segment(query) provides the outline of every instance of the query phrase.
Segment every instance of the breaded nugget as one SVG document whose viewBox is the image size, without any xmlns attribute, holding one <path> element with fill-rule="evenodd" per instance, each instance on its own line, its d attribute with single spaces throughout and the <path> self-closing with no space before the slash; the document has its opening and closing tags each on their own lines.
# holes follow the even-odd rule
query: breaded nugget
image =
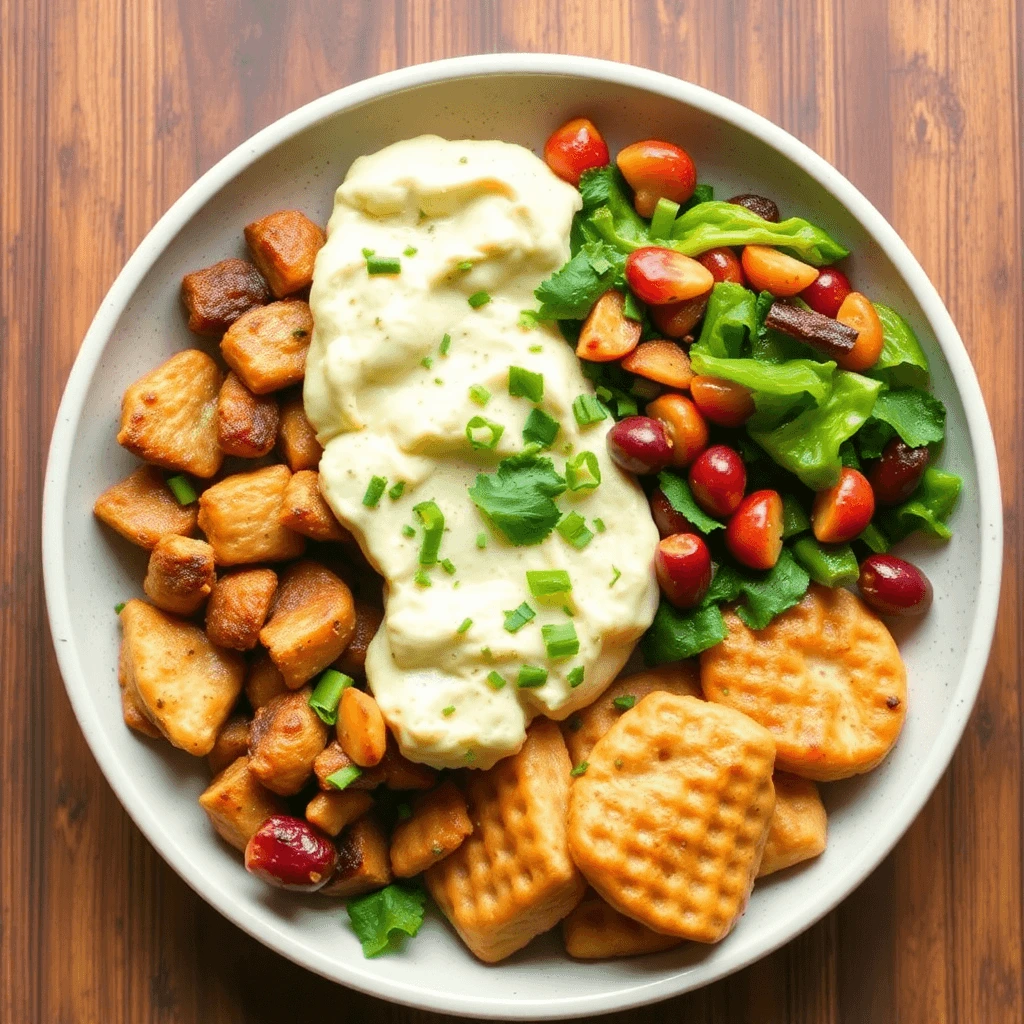
<svg viewBox="0 0 1024 1024">
<path fill-rule="evenodd" d="M 768 837 L 757 876 L 759 878 L 817 856 L 825 850 L 827 833 L 827 816 L 816 785 L 813 781 L 776 770 L 773 777 L 776 797 L 775 809 L 770 824 Z"/>
<path fill-rule="evenodd" d="M 685 661 L 659 666 L 618 678 L 590 705 L 571 715 L 561 725 L 571 762 L 575 766 L 586 760 L 595 743 L 616 723 L 623 713 L 650 693 L 659 690 L 677 694 L 702 697 L 699 672 L 695 661 Z"/>
<path fill-rule="evenodd" d="M 488 770 L 470 772 L 465 792 L 474 831 L 453 854 L 428 869 L 424 877 L 431 895 L 472 952 L 484 962 L 499 962 L 556 924 L 578 904 L 586 888 L 582 878 L 569 856 L 565 824 L 570 778 L 570 762 L 557 724 L 541 717 L 530 726 L 522 750 Z"/>
<path fill-rule="evenodd" d="M 464 796 L 450 779 L 437 788 L 416 798 L 410 817 L 398 823 L 392 836 L 390 852 L 392 871 L 396 877 L 413 877 L 456 850 L 473 830 Z"/>
<path fill-rule="evenodd" d="M 771 734 L 744 715 L 697 698 L 654 691 L 624 715 L 592 749 L 585 772 L 577 777 L 569 797 L 568 836 L 571 855 L 591 885 L 614 908 L 659 933 L 713 943 L 725 937 L 746 905 L 767 836 L 774 800 L 771 776 L 775 753 Z"/>
<path fill-rule="evenodd" d="M 586 899 L 562 921 L 562 934 L 567 954 L 578 959 L 604 959 L 614 957 L 633 956 L 671 949 L 683 941 L 675 936 L 661 934 L 620 913 L 598 896 L 593 896 Z"/>
<path fill-rule="evenodd" d="M 767 728 L 776 740 L 778 768 L 818 781 L 832 781 L 868 771 L 880 763 L 896 742 L 906 714 L 906 672 L 896 644 L 880 619 L 849 591 L 813 585 L 799 604 L 773 620 L 764 630 L 752 631 L 732 611 L 725 614 L 729 634 L 724 641 L 701 655 L 701 683 L 707 699 L 740 710 Z"/>
</svg>

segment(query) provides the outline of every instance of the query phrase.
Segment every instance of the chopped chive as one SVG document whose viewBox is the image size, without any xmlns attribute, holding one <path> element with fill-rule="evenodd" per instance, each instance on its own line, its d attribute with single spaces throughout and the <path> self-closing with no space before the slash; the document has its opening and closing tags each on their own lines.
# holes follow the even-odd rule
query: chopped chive
<svg viewBox="0 0 1024 1024">
<path fill-rule="evenodd" d="M 417 504 L 413 508 L 424 528 L 424 534 L 418 562 L 422 567 L 437 564 L 437 558 L 444 530 L 445 518 L 437 504 L 432 500 Z"/>
<path fill-rule="evenodd" d="M 376 508 L 386 488 L 387 484 L 386 478 L 379 476 L 373 476 L 367 488 L 362 501 L 363 505 L 369 508 Z"/>
<path fill-rule="evenodd" d="M 467 164 L 468 162 L 468 157 L 464 155 L 459 158 L 459 163 L 462 164 Z"/>
<path fill-rule="evenodd" d="M 429 576 L 425 571 L 421 569 L 416 572 L 413 577 L 414 581 L 418 586 L 425 587 L 432 587 L 432 582 Z"/>
<path fill-rule="evenodd" d="M 169 477 L 166 482 L 179 504 L 185 506 L 195 503 L 198 499 L 198 495 L 187 477 L 182 474 Z"/>
<path fill-rule="evenodd" d="M 587 490 L 595 489 L 601 483 L 601 473 L 596 454 L 590 451 L 582 451 L 566 462 L 565 471 L 565 478 L 570 491 Z"/>
<path fill-rule="evenodd" d="M 362 248 L 361 252 L 362 252 L 364 259 L 368 259 L 375 254 L 375 250 L 368 248 Z"/>
<path fill-rule="evenodd" d="M 343 692 L 346 688 L 354 684 L 354 680 L 349 676 L 334 669 L 327 669 L 321 675 L 315 687 L 308 700 L 308 704 L 325 724 L 333 726 L 336 722 L 338 706 Z"/>
<path fill-rule="evenodd" d="M 548 656 L 553 660 L 562 660 L 579 654 L 580 645 L 573 622 L 565 623 L 549 624 L 542 626 L 542 637 Z"/>
<path fill-rule="evenodd" d="M 596 518 L 593 520 L 595 529 L 597 533 L 601 533 L 605 532 L 606 527 L 602 518 Z"/>
<path fill-rule="evenodd" d="M 514 397 L 524 397 L 534 402 L 542 401 L 544 393 L 544 379 L 542 374 L 533 372 L 521 367 L 512 365 L 509 369 L 508 394 Z"/>
<path fill-rule="evenodd" d="M 567 604 L 562 606 L 562 610 L 565 615 L 570 618 L 574 617 L 575 611 Z"/>
<path fill-rule="evenodd" d="M 481 655 L 488 661 L 492 659 L 492 652 L 490 646 L 485 646 L 481 648 Z"/>
<path fill-rule="evenodd" d="M 508 681 L 496 671 L 490 671 L 486 677 L 489 685 L 496 691 L 502 690 Z"/>
<path fill-rule="evenodd" d="M 536 688 L 542 686 L 546 683 L 548 676 L 548 671 L 544 667 L 525 664 L 521 666 L 518 674 L 517 683 L 518 688 Z"/>
<path fill-rule="evenodd" d="M 473 385 L 468 389 L 471 400 L 482 407 L 487 404 L 491 397 L 491 393 L 487 388 L 482 385 Z"/>
<path fill-rule="evenodd" d="M 449 334 L 445 333 L 442 338 L 439 348 L 439 352 L 441 356 L 447 356 L 449 352 L 451 344 L 451 338 Z"/>
<path fill-rule="evenodd" d="M 582 427 L 606 419 L 608 415 L 608 410 L 596 396 L 587 394 L 581 394 L 573 402 L 573 412 L 578 425 Z"/>
<path fill-rule="evenodd" d="M 379 257 L 372 255 L 366 258 L 366 266 L 368 275 L 391 275 L 401 273 L 401 265 L 398 257 Z"/>
<path fill-rule="evenodd" d="M 430 356 L 426 356 L 421 359 L 421 364 L 424 368 L 428 369 L 432 368 L 433 364 L 433 360 Z"/>
<path fill-rule="evenodd" d="M 583 761 L 571 769 L 570 773 L 572 777 L 579 777 L 585 774 L 589 767 L 589 762 Z"/>
<path fill-rule="evenodd" d="M 536 344 L 529 346 L 528 351 L 532 353 L 539 353 L 543 352 L 543 345 Z"/>
<path fill-rule="evenodd" d="M 486 548 L 487 544 L 487 535 L 483 532 L 479 532 L 476 538 L 476 547 L 481 550 Z"/>
<path fill-rule="evenodd" d="M 455 713 L 456 709 L 455 705 L 449 705 L 442 709 L 442 714 L 446 717 L 448 717 Z"/>
<path fill-rule="evenodd" d="M 618 568 L 612 565 L 613 574 L 612 578 L 609 584 L 609 588 L 613 587 L 621 577 L 622 573 Z"/>
<path fill-rule="evenodd" d="M 613 699 L 613 705 L 617 708 L 624 711 L 632 708 L 635 706 L 637 699 L 635 695 L 631 694 L 626 694 Z"/>
<path fill-rule="evenodd" d="M 531 620 L 535 618 L 535 612 L 528 603 L 523 602 L 517 609 L 505 611 L 504 629 L 510 633 L 516 633 Z"/>
<path fill-rule="evenodd" d="M 472 260 L 464 260 L 457 264 L 457 269 L 464 272 L 471 270 L 473 268 L 473 264 Z"/>
<path fill-rule="evenodd" d="M 403 251 L 403 255 L 407 257 L 411 257 L 417 254 L 418 250 L 417 248 L 410 245 L 406 247 Z"/>
<path fill-rule="evenodd" d="M 456 633 L 463 634 L 471 628 L 473 620 L 467 616 L 457 628 Z"/>
<path fill-rule="evenodd" d="M 535 443 L 547 448 L 552 445 L 560 429 L 560 423 L 540 408 L 532 408 L 523 427 L 522 434 L 524 442 L 528 444 Z"/>
<path fill-rule="evenodd" d="M 455 566 L 450 559 L 446 558 L 439 563 L 447 575 L 454 575 L 457 571 Z"/>
<path fill-rule="evenodd" d="M 567 679 L 570 684 L 571 688 L 576 688 L 584 682 L 585 668 L 581 665 L 577 665 L 567 673 Z"/>
<path fill-rule="evenodd" d="M 593 533 L 586 527 L 584 518 L 576 512 L 572 511 L 562 518 L 556 526 L 556 529 L 565 540 L 578 550 L 585 548 L 593 538 Z"/>
<path fill-rule="evenodd" d="M 467 749 L 464 755 L 464 760 L 468 763 L 472 763 L 476 758 L 476 753 L 471 749 Z"/>
<path fill-rule="evenodd" d="M 388 492 L 389 497 L 393 500 L 398 500 L 404 493 L 406 484 L 405 481 L 399 481 L 390 488 Z"/>
<path fill-rule="evenodd" d="M 120 602 L 114 606 L 115 614 L 120 615 L 126 605 L 126 602 Z"/>
<path fill-rule="evenodd" d="M 663 197 L 658 200 L 650 222 L 649 235 L 651 239 L 666 239 L 670 237 L 671 230 L 680 208 L 679 204 Z"/>
<path fill-rule="evenodd" d="M 504 431 L 504 426 L 478 415 L 471 418 L 466 425 L 465 433 L 473 450 L 493 450 L 497 446 Z"/>
<path fill-rule="evenodd" d="M 340 769 L 327 777 L 325 781 L 329 786 L 339 790 L 343 790 L 362 775 L 361 769 L 355 765 L 349 765 Z"/>
<path fill-rule="evenodd" d="M 536 311 L 525 309 L 520 311 L 518 319 L 518 325 L 522 328 L 528 330 L 534 329 L 538 326 L 539 320 Z"/>
<path fill-rule="evenodd" d="M 615 758 L 614 764 L 617 769 L 621 769 L 624 763 L 622 758 Z"/>
<path fill-rule="evenodd" d="M 436 377 L 435 376 L 434 381 L 433 381 L 435 385 L 442 386 L 444 382 L 442 378 Z"/>
<path fill-rule="evenodd" d="M 491 296 L 485 291 L 481 290 L 470 296 L 467 301 L 471 308 L 477 309 L 485 305 L 491 301 Z"/>
<path fill-rule="evenodd" d="M 527 581 L 530 592 L 534 597 L 539 597 L 571 591 L 572 586 L 569 574 L 566 570 L 555 569 L 557 570 L 527 570 L 526 575 Z"/>
<path fill-rule="evenodd" d="M 408 820 L 412 815 L 412 809 L 410 804 L 406 802 L 402 802 L 397 805 L 396 810 L 397 816 L 399 820 Z"/>
<path fill-rule="evenodd" d="M 414 528 L 409 524 L 405 524 L 402 528 L 402 533 L 405 537 L 409 538 L 413 538 L 416 532 Z"/>
</svg>

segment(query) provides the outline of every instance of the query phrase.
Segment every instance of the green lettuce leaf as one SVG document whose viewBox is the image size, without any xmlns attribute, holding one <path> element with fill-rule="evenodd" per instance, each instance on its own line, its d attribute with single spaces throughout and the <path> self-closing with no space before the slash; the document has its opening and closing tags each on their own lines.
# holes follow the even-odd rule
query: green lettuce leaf
<svg viewBox="0 0 1024 1024">
<path fill-rule="evenodd" d="M 756 297 L 752 291 L 732 282 L 719 282 L 713 286 L 698 343 L 708 355 L 724 358 L 737 357 L 743 353 L 747 337 L 755 331 L 757 326 Z"/>
<path fill-rule="evenodd" d="M 830 264 L 848 255 L 848 250 L 833 239 L 823 230 L 798 217 L 792 217 L 777 223 L 769 222 L 743 207 L 720 201 L 699 204 L 677 218 L 672 233 L 672 246 L 687 255 L 696 256 L 714 247 L 753 244 L 783 247 L 801 259 L 814 265 Z"/>
<path fill-rule="evenodd" d="M 616 166 L 610 165 L 583 173 L 579 186 L 584 206 L 574 220 L 578 237 L 594 240 L 601 239 L 625 255 L 636 249 L 650 244 L 648 225 L 634 210 L 631 191 Z"/>
<path fill-rule="evenodd" d="M 897 312 L 879 303 L 874 303 L 875 309 L 883 326 L 883 349 L 878 361 L 866 374 L 882 381 L 893 387 L 911 386 L 922 387 L 927 385 L 929 377 L 928 362 L 912 328 Z"/>
<path fill-rule="evenodd" d="M 692 657 L 724 640 L 727 632 L 721 612 L 715 603 L 689 610 L 680 610 L 662 599 L 652 624 L 642 640 L 642 649 L 646 663 L 650 666 L 673 662 Z"/>
<path fill-rule="evenodd" d="M 945 432 L 946 409 L 942 402 L 932 394 L 916 388 L 906 388 L 894 391 L 884 391 L 879 394 L 872 413 L 872 420 L 880 421 L 891 427 L 909 447 L 920 447 L 941 442 Z"/>
<path fill-rule="evenodd" d="M 697 505 L 687 481 L 681 476 L 671 471 L 661 471 L 658 477 L 660 486 L 673 509 L 681 514 L 698 530 L 705 535 L 717 529 L 724 529 L 725 524 L 709 516 Z"/>
<path fill-rule="evenodd" d="M 351 926 L 362 946 L 364 957 L 371 958 L 396 948 L 402 934 L 412 937 L 417 934 L 423 922 L 426 894 L 422 889 L 392 884 L 383 889 L 348 901 L 346 908 Z"/>
<path fill-rule="evenodd" d="M 759 394 L 782 396 L 809 394 L 818 405 L 825 401 L 832 389 L 832 378 L 837 365 L 833 362 L 818 362 L 806 359 L 794 359 L 781 363 L 765 363 L 753 358 L 720 358 L 709 354 L 700 341 L 690 348 L 691 365 L 696 374 L 723 378 L 743 385 L 754 391 L 755 403 Z"/>
<path fill-rule="evenodd" d="M 617 250 L 599 241 L 585 243 L 567 263 L 537 287 L 534 294 L 541 305 L 536 315 L 540 320 L 577 320 L 585 318 L 598 298 L 608 290 L 621 282 L 624 258 Z"/>
<path fill-rule="evenodd" d="M 807 486 L 816 491 L 832 486 L 838 480 L 842 465 L 839 451 L 842 444 L 856 433 L 871 415 L 881 383 L 855 373 L 839 370 L 834 374 L 832 391 L 821 406 L 804 411 L 788 422 L 771 430 L 749 430 L 750 434 L 779 465 L 793 473 Z"/>
<path fill-rule="evenodd" d="M 957 502 L 962 486 L 961 477 L 929 466 L 925 471 L 917 490 L 907 502 L 883 513 L 877 518 L 887 538 L 895 542 L 918 530 L 927 535 L 947 541 L 953 533 L 945 524 Z"/>
</svg>

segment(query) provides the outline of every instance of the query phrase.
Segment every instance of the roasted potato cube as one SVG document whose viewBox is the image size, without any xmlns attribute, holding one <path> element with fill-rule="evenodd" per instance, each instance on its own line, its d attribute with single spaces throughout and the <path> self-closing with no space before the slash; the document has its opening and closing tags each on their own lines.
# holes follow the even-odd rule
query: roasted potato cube
<svg viewBox="0 0 1024 1024">
<path fill-rule="evenodd" d="M 306 806 L 305 814 L 306 820 L 331 836 L 336 836 L 347 826 L 367 812 L 373 805 L 373 797 L 367 792 L 347 789 L 343 791 L 322 792 L 315 795 Z"/>
<path fill-rule="evenodd" d="M 280 583 L 267 623 L 260 632 L 260 640 L 281 672 L 289 688 L 297 688 L 331 664 L 350 641 L 355 627 L 354 603 L 350 589 L 342 580 L 318 563 L 306 560 L 288 566 L 281 574 Z"/>
<path fill-rule="evenodd" d="M 217 774 L 240 757 L 247 754 L 249 742 L 251 721 L 249 717 L 239 712 L 230 717 L 219 732 L 213 748 L 207 756 L 207 760 L 212 772 Z"/>
<path fill-rule="evenodd" d="M 221 351 L 225 360 L 251 392 L 260 395 L 279 390 L 303 380 L 306 360 L 313 324 L 308 303 L 301 300 L 284 300 L 253 309 L 235 321 L 221 340 Z"/>
<path fill-rule="evenodd" d="M 826 847 L 827 833 L 827 815 L 816 784 L 812 781 L 786 772 L 776 771 L 773 775 L 776 797 L 776 802 L 764 851 L 757 874 L 760 878 L 820 855 Z"/>
<path fill-rule="evenodd" d="M 574 958 L 589 960 L 641 955 L 670 949 L 681 944 L 683 940 L 673 935 L 663 935 L 620 913 L 596 895 L 585 899 L 562 921 L 562 934 L 567 953 Z"/>
<path fill-rule="evenodd" d="M 237 258 L 229 258 L 203 269 L 185 275 L 182 281 L 182 299 L 189 313 L 188 326 L 192 331 L 202 335 L 219 336 L 241 315 L 254 307 L 266 304 L 271 296 L 265 280 L 253 264 Z"/>
<path fill-rule="evenodd" d="M 214 584 L 206 610 L 206 632 L 210 639 L 219 646 L 240 651 L 251 650 L 257 645 L 260 631 L 264 624 L 277 588 L 277 577 L 273 570 L 255 568 L 238 570 L 224 575 Z"/>
<path fill-rule="evenodd" d="M 376 634 L 383 619 L 383 610 L 358 598 L 355 602 L 355 627 L 352 638 L 347 646 L 333 666 L 344 673 L 357 678 L 363 676 L 365 671 L 366 650 L 370 642 Z"/>
<path fill-rule="evenodd" d="M 367 770 L 382 773 L 384 783 L 388 789 L 397 791 L 414 790 L 429 790 L 436 784 L 438 776 L 435 769 L 427 765 L 410 761 L 402 755 L 394 738 L 389 734 L 386 752 L 381 762 L 375 768 Z"/>
<path fill-rule="evenodd" d="M 277 814 L 288 813 L 284 801 L 263 787 L 249 769 L 249 757 L 241 756 L 217 775 L 199 798 L 199 804 L 206 812 L 215 830 L 226 842 L 243 852 L 249 840 L 267 818 Z"/>
<path fill-rule="evenodd" d="M 341 898 L 349 898 L 378 889 L 390 883 L 391 877 L 387 839 L 379 824 L 372 815 L 363 815 L 344 831 L 337 843 L 338 851 L 338 862 L 335 874 L 330 882 L 318 891 L 323 895 Z"/>
<path fill-rule="evenodd" d="M 396 877 L 405 878 L 418 874 L 457 849 L 473 830 L 464 796 L 450 779 L 436 789 L 417 798 L 414 804 L 412 816 L 397 825 L 392 836 L 390 852 L 391 868 Z"/>
<path fill-rule="evenodd" d="M 344 752 L 337 740 L 332 740 L 316 758 L 313 767 L 320 790 L 327 793 L 340 792 L 327 781 L 334 773 L 346 768 L 358 767 Z M 361 775 L 350 782 L 345 791 L 354 790 L 372 790 L 384 782 L 384 776 L 380 765 L 363 771 Z"/>
<path fill-rule="evenodd" d="M 143 589 L 154 605 L 165 611 L 187 617 L 196 612 L 212 591 L 216 578 L 213 549 L 206 541 L 169 534 L 159 541 L 150 555 L 147 574 L 143 583 Z"/>
<path fill-rule="evenodd" d="M 126 684 L 145 712 L 172 744 L 196 756 L 206 756 L 213 748 L 217 735 L 229 715 L 242 688 L 245 663 L 238 654 L 216 648 L 199 627 L 171 616 L 139 600 L 133 599 L 126 604 L 120 615 L 126 650 L 125 670 Z"/>
<path fill-rule="evenodd" d="M 282 401 L 278 429 L 278 449 L 282 457 L 293 472 L 317 468 L 321 459 L 323 450 L 316 438 L 316 433 L 305 414 L 301 392 L 289 396 Z"/>
<path fill-rule="evenodd" d="M 274 697 L 291 692 L 284 682 L 284 678 L 265 650 L 260 649 L 249 665 L 245 683 L 245 694 L 252 708 L 256 710 L 270 702 Z"/>
<path fill-rule="evenodd" d="M 220 468 L 224 454 L 218 445 L 215 415 L 217 398 L 222 382 L 222 375 L 214 360 L 200 350 L 190 349 L 178 353 L 131 385 L 123 396 L 120 429 L 117 437 L 118 443 L 145 461 L 166 468 L 187 472 L 201 478 L 211 478 Z"/>
<path fill-rule="evenodd" d="M 118 681 L 121 691 L 123 720 L 128 727 L 150 738 L 162 738 L 161 732 L 147 716 L 128 683 L 128 668 L 127 664 L 128 654 L 126 644 L 123 639 L 119 649 L 118 668 Z"/>
<path fill-rule="evenodd" d="M 229 371 L 220 390 L 217 407 L 217 421 L 218 443 L 224 454 L 245 458 L 257 458 L 268 454 L 274 446 L 278 430 L 279 412 L 277 399 L 272 395 L 257 396 L 247 389 L 235 373 Z"/>
<path fill-rule="evenodd" d="M 319 474 L 313 470 L 304 470 L 294 473 L 285 492 L 280 521 L 291 530 L 317 541 L 351 541 L 351 534 L 338 522 L 319 490 Z"/>
<path fill-rule="evenodd" d="M 325 232 L 301 212 L 293 210 L 280 210 L 246 226 L 244 233 L 254 261 L 270 285 L 274 295 L 280 299 L 311 285 L 316 254 L 326 241 Z"/>
<path fill-rule="evenodd" d="M 277 696 L 256 711 L 250 733 L 249 749 L 250 757 L 250 769 L 267 789 L 284 796 L 296 794 L 312 774 L 314 761 L 326 746 L 328 735 L 327 727 L 308 703 L 312 690 L 307 688 Z"/>
<path fill-rule="evenodd" d="M 123 480 L 104 491 L 96 501 L 93 511 L 98 518 L 133 543 L 147 549 L 153 549 L 161 538 L 168 535 L 188 536 L 195 532 L 199 505 L 181 506 L 165 483 L 162 472 L 151 466 L 142 466 Z"/>
<path fill-rule="evenodd" d="M 280 524 L 280 516 L 285 490 L 292 474 L 285 466 L 273 465 L 255 471 L 229 476 L 208 488 L 200 497 L 198 522 L 214 550 L 216 562 L 220 565 L 232 565 L 266 561 L 280 561 L 299 557 L 305 549 L 305 538 Z"/>
</svg>

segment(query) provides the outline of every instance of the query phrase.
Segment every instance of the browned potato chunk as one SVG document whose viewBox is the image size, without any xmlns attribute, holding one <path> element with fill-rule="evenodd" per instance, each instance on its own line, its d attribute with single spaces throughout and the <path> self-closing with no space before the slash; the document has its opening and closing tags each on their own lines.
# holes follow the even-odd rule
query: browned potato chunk
<svg viewBox="0 0 1024 1024">
<path fill-rule="evenodd" d="M 266 651 L 261 649 L 251 661 L 245 681 L 245 694 L 253 709 L 257 710 L 270 702 L 274 697 L 291 692 L 285 683 L 282 675 Z"/>
<path fill-rule="evenodd" d="M 142 466 L 123 480 L 104 491 L 96 501 L 93 511 L 98 518 L 133 543 L 152 550 L 163 536 L 174 534 L 188 536 L 195 532 L 199 505 L 181 506 L 167 486 L 160 471 L 151 466 Z"/>
<path fill-rule="evenodd" d="M 356 619 L 354 632 L 351 640 L 333 667 L 353 677 L 360 677 L 364 674 L 367 647 L 377 632 L 383 619 L 383 611 L 376 606 L 358 599 L 355 602 L 355 613 Z"/>
<path fill-rule="evenodd" d="M 675 936 L 657 933 L 638 922 L 621 914 L 597 895 L 583 900 L 562 922 L 562 934 L 567 953 L 574 958 L 588 960 L 640 955 L 669 949 L 681 944 L 683 940 Z"/>
<path fill-rule="evenodd" d="M 266 283 L 254 264 L 237 258 L 229 258 L 203 269 L 185 275 L 182 281 L 182 299 L 189 313 L 188 325 L 191 330 L 202 335 L 219 336 L 241 315 L 254 307 L 263 305 L 269 301 L 271 295 Z"/>
<path fill-rule="evenodd" d="M 375 767 L 362 769 L 362 774 L 349 784 L 348 789 L 361 790 L 371 790 L 383 784 L 392 791 L 429 790 L 435 787 L 438 778 L 436 770 L 428 766 L 410 761 L 401 754 L 394 739 L 389 734 L 384 758 Z M 320 789 L 326 792 L 334 792 L 334 787 L 326 781 L 334 773 L 344 768 L 357 767 L 344 751 L 337 740 L 333 740 L 315 760 L 314 770 Z"/>
<path fill-rule="evenodd" d="M 264 624 L 277 588 L 277 576 L 272 569 L 240 569 L 224 575 L 215 582 L 206 610 L 206 632 L 210 639 L 219 646 L 240 651 L 251 650 L 257 645 L 260 631 Z"/>
<path fill-rule="evenodd" d="M 367 792 L 347 789 L 343 791 L 322 792 L 315 795 L 306 806 L 305 815 L 308 821 L 331 836 L 336 836 L 347 826 L 367 812 L 373 805 L 373 797 Z"/>
<path fill-rule="evenodd" d="M 288 812 L 284 801 L 263 787 L 249 769 L 249 757 L 241 756 L 217 775 L 199 798 L 199 804 L 206 812 L 217 833 L 228 843 L 243 852 L 249 840 L 268 817 Z"/>
<path fill-rule="evenodd" d="M 291 395 L 282 401 L 278 431 L 278 446 L 281 456 L 293 472 L 317 468 L 321 459 L 323 450 L 316 438 L 316 433 L 305 414 L 301 393 Z"/>
<path fill-rule="evenodd" d="M 301 212 L 293 210 L 280 210 L 246 226 L 244 233 L 255 263 L 262 272 L 277 298 L 289 295 L 311 285 L 316 254 L 326 241 L 325 232 Z"/>
<path fill-rule="evenodd" d="M 229 715 L 242 688 L 245 663 L 238 654 L 216 648 L 199 627 L 168 615 L 142 601 L 133 599 L 127 603 L 120 615 L 127 653 L 125 662 L 126 684 L 146 714 L 173 745 L 197 756 L 206 756 L 213 748 L 217 735 Z"/>
<path fill-rule="evenodd" d="M 280 521 L 291 530 L 318 541 L 351 541 L 351 535 L 337 520 L 319 490 L 319 474 L 313 470 L 304 470 L 294 473 L 285 492 Z"/>
<path fill-rule="evenodd" d="M 265 705 L 257 709 L 250 732 L 250 769 L 265 786 L 272 791 L 285 796 L 297 793 L 312 774 L 314 761 L 327 745 L 328 729 L 308 703 L 312 690 L 308 688 L 274 697 Z"/>
<path fill-rule="evenodd" d="M 306 360 L 313 324 L 308 303 L 301 300 L 284 300 L 253 309 L 235 321 L 221 340 L 221 351 L 224 359 L 253 393 L 260 395 L 279 390 L 303 380 Z"/>
<path fill-rule="evenodd" d="M 214 747 L 206 757 L 212 772 L 216 774 L 248 752 L 251 721 L 246 715 L 238 713 L 231 716 L 218 734 Z"/>
<path fill-rule="evenodd" d="M 392 836 L 390 854 L 392 870 L 396 877 L 413 877 L 455 850 L 473 830 L 464 796 L 450 780 L 436 789 L 417 798 L 411 817 L 397 825 Z"/>
<path fill-rule="evenodd" d="M 825 850 L 827 838 L 827 815 L 817 787 L 814 782 L 786 772 L 777 771 L 772 775 L 777 798 L 764 851 L 757 874 L 759 878 L 818 856 Z"/>
<path fill-rule="evenodd" d="M 190 349 L 176 354 L 160 366 L 146 374 L 127 389 L 123 397 L 120 428 L 117 439 L 122 446 L 147 462 L 170 469 L 180 470 L 202 478 L 212 477 L 220 469 L 223 454 L 217 442 L 215 415 L 217 398 L 222 382 L 222 375 L 214 360 L 200 350 Z"/>
<path fill-rule="evenodd" d="M 302 685 L 333 662 L 349 642 L 355 627 L 354 603 L 350 589 L 342 580 L 318 563 L 306 560 L 295 563 L 283 571 L 268 621 L 260 633 L 260 640 L 283 675 L 287 685 L 293 689 Z"/>
<path fill-rule="evenodd" d="M 333 774 L 345 768 L 358 767 L 343 750 L 337 740 L 332 740 L 316 758 L 313 766 L 319 787 L 325 793 L 339 792 L 328 780 Z M 384 781 L 383 773 L 378 765 L 376 768 L 363 771 L 361 775 L 351 782 L 345 791 L 354 790 L 372 790 Z"/>
<path fill-rule="evenodd" d="M 187 617 L 197 611 L 212 590 L 216 579 L 213 549 L 206 541 L 169 534 L 159 541 L 150 555 L 147 574 L 143 583 L 143 589 L 154 605 L 165 611 Z"/>
<path fill-rule="evenodd" d="M 146 715 L 128 683 L 128 672 L 127 661 L 128 655 L 126 643 L 122 640 L 119 651 L 118 668 L 118 682 L 121 689 L 123 720 L 128 727 L 148 737 L 157 739 L 162 737 L 160 731 Z"/>
<path fill-rule="evenodd" d="M 338 841 L 338 862 L 335 874 L 330 882 L 318 891 L 323 895 L 341 898 L 349 898 L 378 889 L 390 883 L 391 877 L 387 839 L 383 831 L 372 815 L 364 815 L 347 828 Z"/>
<path fill-rule="evenodd" d="M 198 523 L 212 545 L 218 565 L 231 565 L 267 561 L 280 561 L 299 557 L 305 549 L 305 538 L 280 524 L 280 516 L 285 490 L 292 474 L 286 466 L 274 465 L 250 472 L 229 476 L 210 487 L 201 495 Z"/>
<path fill-rule="evenodd" d="M 257 396 L 248 390 L 235 373 L 229 372 L 224 381 L 218 398 L 217 413 L 218 444 L 225 454 L 245 458 L 257 458 L 268 454 L 274 446 L 278 429 L 279 415 L 277 399 L 273 395 Z"/>
</svg>

